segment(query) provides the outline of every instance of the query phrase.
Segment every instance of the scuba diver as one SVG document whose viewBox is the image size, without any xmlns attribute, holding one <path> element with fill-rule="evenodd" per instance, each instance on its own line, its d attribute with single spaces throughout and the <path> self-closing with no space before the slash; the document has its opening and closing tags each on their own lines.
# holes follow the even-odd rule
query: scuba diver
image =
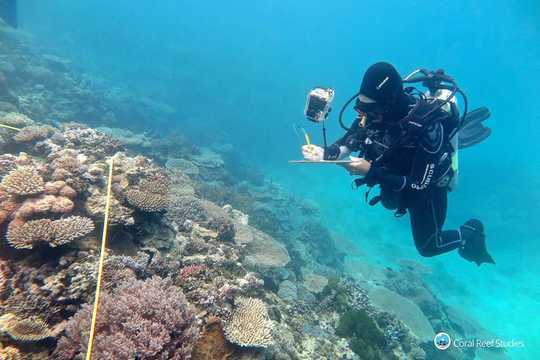
<svg viewBox="0 0 540 360">
<path fill-rule="evenodd" d="M 4 22 L 12 27 L 16 28 L 18 27 L 17 6 L 17 0 L 0 0 L 0 17 Z"/>
<path fill-rule="evenodd" d="M 330 146 L 321 147 L 309 144 L 302 147 L 304 158 L 309 161 L 334 160 L 344 159 L 353 152 L 359 152 L 361 157 L 351 157 L 352 162 L 341 164 L 353 175 L 363 176 L 355 180 L 356 186 L 367 185 L 370 189 L 376 185 L 380 185 L 380 194 L 369 201 L 370 205 L 374 205 L 380 201 L 385 208 L 396 211 L 395 216 L 401 216 L 409 212 L 413 238 L 418 252 L 423 256 L 430 257 L 449 252 L 456 249 L 463 258 L 479 266 L 483 263 L 496 263 L 486 249 L 484 226 L 479 219 L 469 219 L 458 230 L 443 230 L 447 209 L 447 196 L 455 180 L 458 147 L 456 143 L 459 137 L 460 147 L 469 147 L 488 137 L 491 131 L 480 123 L 490 115 L 486 108 L 476 110 L 460 119 L 454 95 L 458 92 L 464 96 L 453 80 L 441 70 L 434 72 L 419 70 L 423 75 L 423 84 L 431 91 L 426 95 L 412 87 L 404 88 L 404 84 L 415 82 L 408 77 L 404 80 L 390 63 L 380 62 L 369 67 L 363 78 L 359 92 L 345 104 L 340 115 L 340 122 L 345 129 L 341 117 L 345 108 L 352 100 L 356 100 L 355 110 L 358 116 L 345 134 Z M 455 87 L 439 86 L 445 81 L 454 83 Z"/>
</svg>

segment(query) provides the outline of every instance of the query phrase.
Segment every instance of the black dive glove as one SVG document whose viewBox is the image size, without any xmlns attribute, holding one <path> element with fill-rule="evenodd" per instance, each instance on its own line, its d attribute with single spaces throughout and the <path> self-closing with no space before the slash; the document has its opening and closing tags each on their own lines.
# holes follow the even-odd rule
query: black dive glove
<svg viewBox="0 0 540 360">
<path fill-rule="evenodd" d="M 341 151 L 338 145 L 337 144 L 333 144 L 325 148 L 324 153 L 324 157 L 323 155 L 324 160 L 336 160 L 339 158 Z"/>
</svg>

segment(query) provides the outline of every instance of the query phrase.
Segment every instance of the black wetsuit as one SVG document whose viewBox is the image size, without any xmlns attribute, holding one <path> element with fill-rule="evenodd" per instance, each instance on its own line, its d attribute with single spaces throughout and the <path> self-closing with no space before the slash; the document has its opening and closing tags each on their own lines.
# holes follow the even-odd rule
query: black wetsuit
<svg viewBox="0 0 540 360">
<path fill-rule="evenodd" d="M 366 159 L 374 161 L 364 180 L 369 185 L 380 185 L 381 190 L 380 199 L 383 205 L 389 209 L 409 210 L 413 236 L 416 247 L 422 256 L 435 256 L 458 248 L 462 242 L 459 230 L 442 230 L 446 218 L 448 183 L 452 176 L 452 148 L 448 139 L 449 124 L 455 123 L 455 116 L 440 109 L 421 122 L 425 125 L 424 130 L 411 134 L 396 126 L 383 127 L 371 126 L 361 127 L 357 119 L 350 129 L 335 145 L 347 147 L 351 151 L 359 151 Z M 434 107 L 426 102 L 417 113 L 419 117 Z M 395 114 L 394 123 L 408 113 Z M 411 97 L 407 106 L 409 110 L 415 100 Z M 406 136 L 406 141 L 398 142 Z"/>
</svg>

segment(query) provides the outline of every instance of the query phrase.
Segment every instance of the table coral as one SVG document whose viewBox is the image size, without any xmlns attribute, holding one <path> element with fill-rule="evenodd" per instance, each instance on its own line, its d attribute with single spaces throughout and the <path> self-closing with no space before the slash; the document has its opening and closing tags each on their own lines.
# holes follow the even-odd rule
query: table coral
<svg viewBox="0 0 540 360">
<path fill-rule="evenodd" d="M 10 312 L 0 317 L 0 331 L 5 333 L 15 340 L 24 341 L 37 341 L 45 339 L 51 336 L 50 330 L 47 324 L 42 320 L 36 317 L 26 318 L 20 318 Z"/>
<path fill-rule="evenodd" d="M 40 243 L 46 243 L 52 247 L 60 246 L 87 235 L 94 230 L 94 225 L 91 219 L 78 216 L 72 216 L 67 218 L 56 220 L 44 219 L 32 220 L 25 222 L 20 219 L 13 220 L 8 227 L 7 238 L 8 242 L 16 249 L 31 249 Z"/>
<path fill-rule="evenodd" d="M 42 178 L 34 167 L 27 166 L 25 167 L 20 167 L 12 171 L 4 177 L 0 185 L 5 188 L 8 193 L 18 196 L 36 195 L 44 191 L 44 182 Z"/>
<path fill-rule="evenodd" d="M 272 323 L 268 316 L 266 305 L 262 300 L 255 298 L 238 298 L 236 301 L 236 307 L 231 316 L 231 319 L 225 324 L 225 334 L 228 340 L 243 347 L 258 347 L 265 348 L 272 344 Z"/>
</svg>

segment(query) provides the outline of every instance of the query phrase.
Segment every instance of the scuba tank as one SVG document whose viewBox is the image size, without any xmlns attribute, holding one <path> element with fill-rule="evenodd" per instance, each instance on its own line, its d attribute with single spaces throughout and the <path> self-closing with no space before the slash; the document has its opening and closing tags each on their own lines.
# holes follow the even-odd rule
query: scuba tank
<svg viewBox="0 0 540 360">
<path fill-rule="evenodd" d="M 449 140 L 452 149 L 451 158 L 451 165 L 452 173 L 450 178 L 444 179 L 449 189 L 452 190 L 458 185 L 459 165 L 459 126 Z M 451 91 L 447 89 L 438 89 L 432 95 L 429 89 L 425 94 L 427 99 L 435 99 L 443 101 L 447 99 L 449 100 L 440 108 L 444 111 L 451 115 L 459 117 L 458 103 L 455 95 L 451 95 Z"/>
</svg>

